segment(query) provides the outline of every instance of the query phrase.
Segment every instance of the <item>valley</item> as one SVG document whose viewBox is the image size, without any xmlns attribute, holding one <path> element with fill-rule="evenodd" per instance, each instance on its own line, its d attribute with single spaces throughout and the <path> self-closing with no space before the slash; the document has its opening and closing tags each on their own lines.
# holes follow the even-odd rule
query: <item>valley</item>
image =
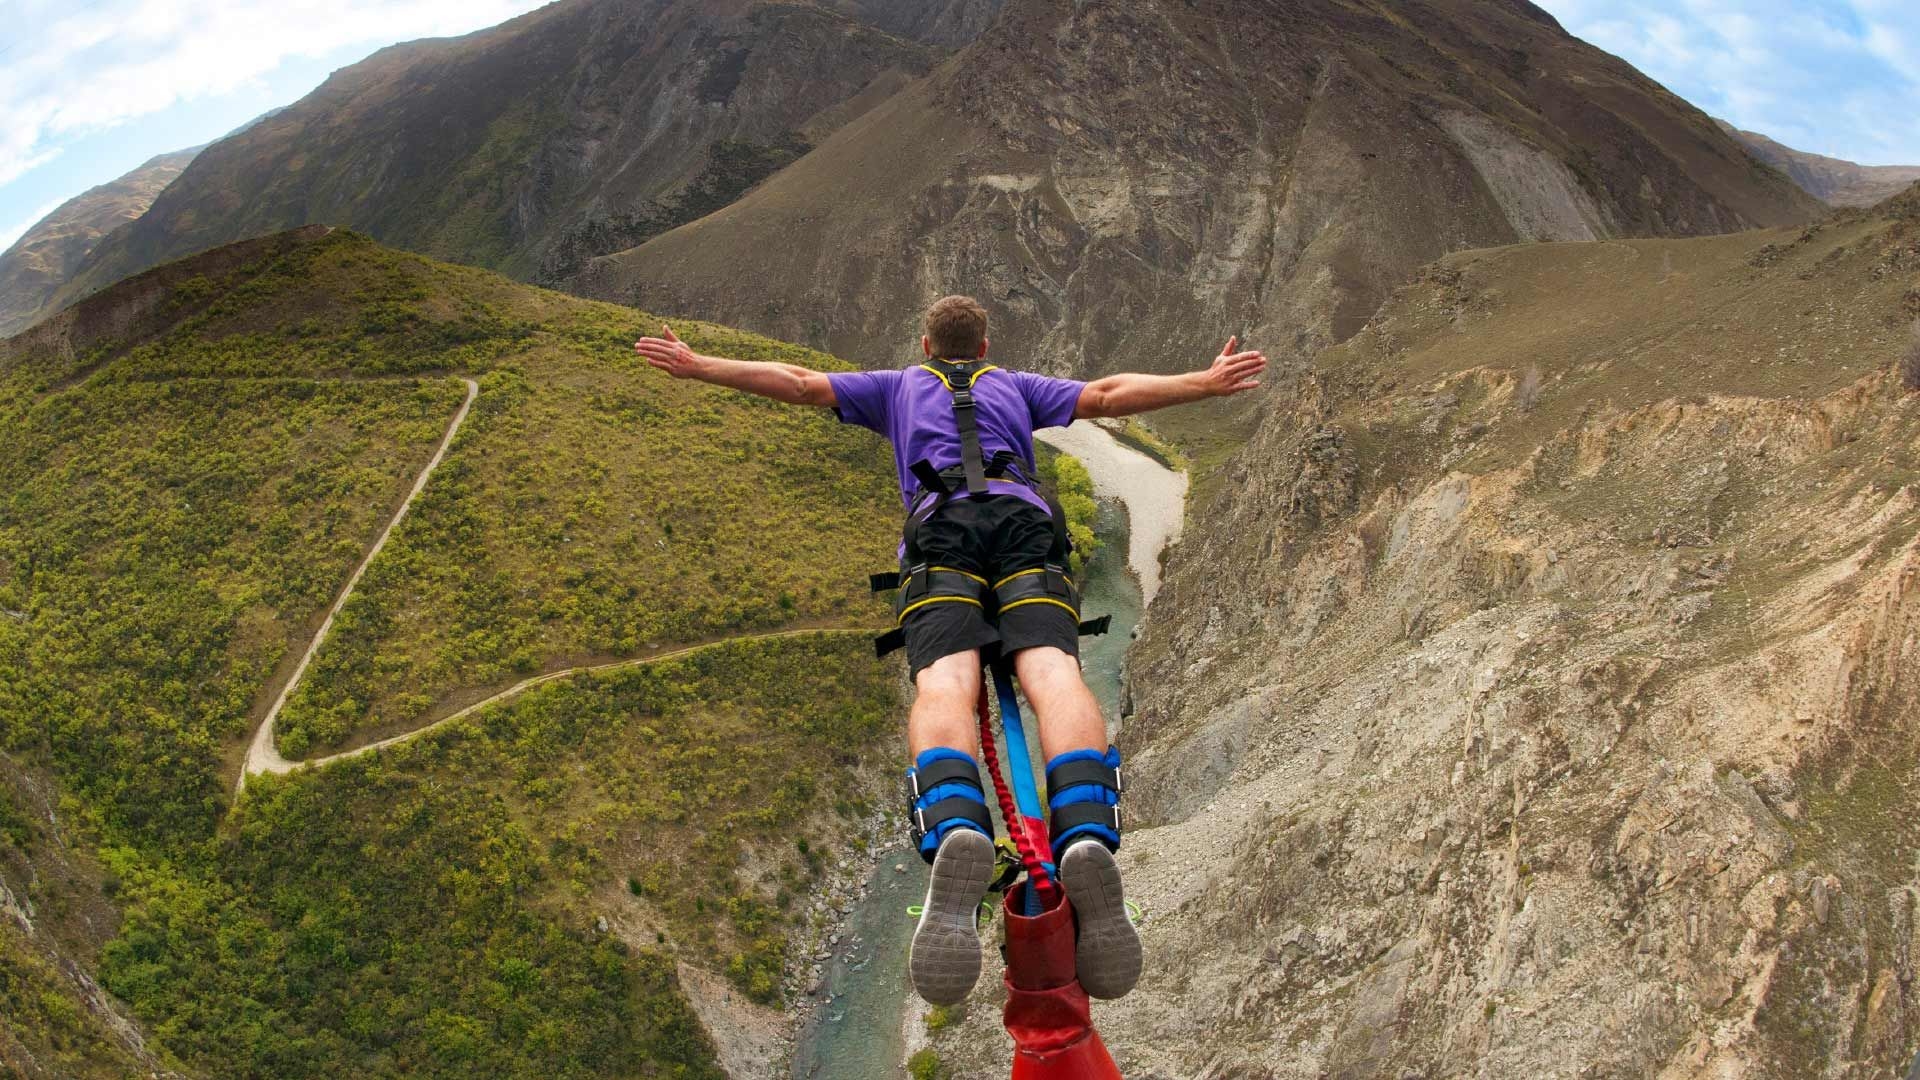
<svg viewBox="0 0 1920 1080">
<path fill-rule="evenodd" d="M 0 521 L 0 1074 L 40 1080 L 122 1077 L 897 1078 L 909 1052 L 942 1080 L 999 1080 L 1008 1065 L 997 958 L 964 1008 L 930 1012 L 900 971 L 926 871 L 899 845 L 900 722 L 911 688 L 866 640 L 889 619 L 865 575 L 892 565 L 901 511 L 887 448 L 831 416 L 661 376 L 631 350 L 666 320 L 697 349 L 836 371 L 906 363 L 927 301 L 960 290 L 986 302 L 997 362 L 1074 378 L 1202 366 L 1230 333 L 1274 359 L 1260 391 L 1127 423 L 1043 432 L 1079 537 L 1099 536 L 1084 605 L 1118 630 L 1085 646 L 1085 670 L 1126 754 L 1125 881 L 1145 913 L 1146 977 L 1094 1017 L 1130 1080 L 1657 1077 L 1661 1080 L 1885 1080 L 1920 1051 L 1920 457 L 1920 172 L 1809 155 L 1721 123 L 1524 0 L 561 0 L 477 34 L 392 45 L 209 147 L 160 158 L 59 208 L 0 264 Z"/>
</svg>

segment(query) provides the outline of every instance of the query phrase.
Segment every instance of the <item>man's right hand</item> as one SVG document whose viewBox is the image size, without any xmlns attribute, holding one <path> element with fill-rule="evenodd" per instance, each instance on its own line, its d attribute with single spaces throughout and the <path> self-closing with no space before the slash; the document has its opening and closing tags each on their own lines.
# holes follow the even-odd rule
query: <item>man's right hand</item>
<svg viewBox="0 0 1920 1080">
<path fill-rule="evenodd" d="M 650 364 L 676 378 L 700 378 L 703 359 L 675 335 L 670 326 L 662 325 L 663 337 L 645 337 L 636 343 L 635 348 Z"/>
<path fill-rule="evenodd" d="M 1267 368 L 1267 358 L 1259 351 L 1235 352 L 1239 341 L 1234 335 L 1226 344 L 1221 353 L 1209 368 L 1199 374 L 1206 389 L 1212 396 L 1226 396 L 1257 388 L 1260 384 L 1257 377 Z"/>
</svg>

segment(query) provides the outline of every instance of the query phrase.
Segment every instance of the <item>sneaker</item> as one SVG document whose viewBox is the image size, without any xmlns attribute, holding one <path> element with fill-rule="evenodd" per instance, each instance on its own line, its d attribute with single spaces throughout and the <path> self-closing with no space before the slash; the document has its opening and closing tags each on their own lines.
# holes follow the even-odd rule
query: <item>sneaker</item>
<svg viewBox="0 0 1920 1080">
<path fill-rule="evenodd" d="M 1097 840 L 1087 840 L 1073 844 L 1058 864 L 1061 884 L 1073 907 L 1078 925 L 1076 964 L 1079 981 L 1089 996 L 1111 1000 L 1126 995 L 1136 984 L 1144 966 L 1141 940 L 1128 914 L 1118 866 L 1113 853 Z"/>
<path fill-rule="evenodd" d="M 941 843 L 932 866 L 928 894 L 910 948 L 909 971 L 915 990 L 930 1004 L 951 1006 L 964 1002 L 978 978 L 982 967 L 978 912 L 996 868 L 997 854 L 992 839 L 973 829 L 955 829 Z"/>
</svg>

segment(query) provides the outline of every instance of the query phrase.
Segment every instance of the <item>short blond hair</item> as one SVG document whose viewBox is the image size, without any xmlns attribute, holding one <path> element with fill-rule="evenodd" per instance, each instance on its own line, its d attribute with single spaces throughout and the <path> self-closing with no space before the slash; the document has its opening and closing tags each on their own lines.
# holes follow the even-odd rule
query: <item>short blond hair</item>
<svg viewBox="0 0 1920 1080">
<path fill-rule="evenodd" d="M 988 316 L 984 306 L 968 296 L 954 295 L 937 300 L 928 311 L 925 320 L 925 333 L 930 340 L 933 356 L 944 359 L 957 358 L 972 359 L 980 355 L 981 349 L 987 338 Z"/>
</svg>

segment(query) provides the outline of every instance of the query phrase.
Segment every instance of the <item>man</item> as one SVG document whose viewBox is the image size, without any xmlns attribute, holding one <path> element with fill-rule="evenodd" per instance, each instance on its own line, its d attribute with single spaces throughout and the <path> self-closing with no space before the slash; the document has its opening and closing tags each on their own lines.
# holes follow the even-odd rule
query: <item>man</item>
<svg viewBox="0 0 1920 1080">
<path fill-rule="evenodd" d="M 1078 659 L 1078 597 L 1064 572 L 1069 547 L 1058 512 L 1033 486 L 1033 431 L 1095 417 L 1117 417 L 1253 389 L 1267 362 L 1260 352 L 1235 352 L 1237 337 L 1207 369 L 1174 376 L 1120 374 L 1086 383 L 989 366 L 988 313 L 971 298 L 950 295 L 928 310 L 921 346 L 929 363 L 896 371 L 824 374 L 781 362 L 746 362 L 696 354 L 668 329 L 635 345 L 650 364 L 677 378 L 691 378 L 793 404 L 833 408 L 842 421 L 872 429 L 892 441 L 908 521 L 902 548 L 903 583 L 896 610 L 916 692 L 908 727 L 914 842 L 933 869 L 925 909 L 913 940 L 909 967 L 916 990 L 932 1004 L 957 1004 L 968 995 L 982 968 L 976 915 L 998 861 L 979 768 L 974 706 L 982 690 L 982 658 L 1009 657 L 1038 721 L 1047 767 L 1053 849 L 1061 885 L 1076 910 L 1078 980 L 1093 997 L 1117 998 L 1133 988 L 1142 967 L 1141 943 L 1127 915 L 1114 853 L 1119 845 L 1119 753 L 1108 744 L 1104 717 L 1082 679 Z"/>
</svg>

